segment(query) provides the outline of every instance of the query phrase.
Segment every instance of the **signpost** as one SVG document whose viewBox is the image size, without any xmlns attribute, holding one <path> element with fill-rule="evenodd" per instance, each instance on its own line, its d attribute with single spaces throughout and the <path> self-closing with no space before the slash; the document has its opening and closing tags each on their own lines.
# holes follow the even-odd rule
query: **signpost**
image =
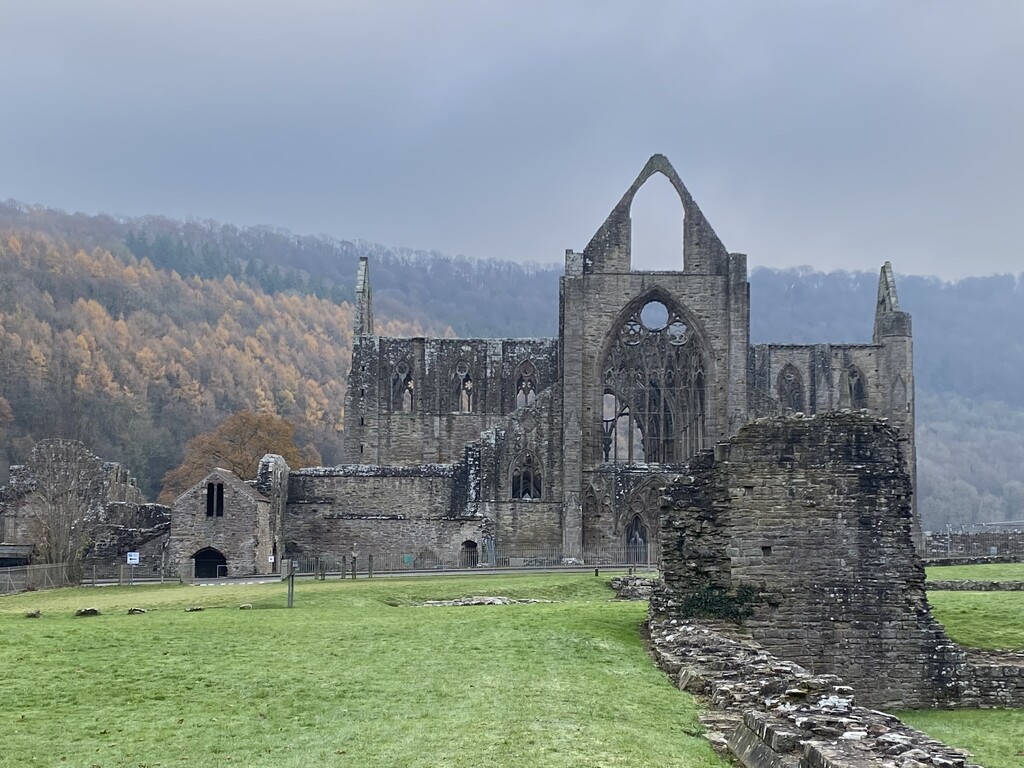
<svg viewBox="0 0 1024 768">
<path fill-rule="evenodd" d="M 140 564 L 140 553 L 137 551 L 127 553 L 127 564 L 130 568 L 129 573 L 129 586 L 132 586 L 134 582 L 134 568 Z"/>
<path fill-rule="evenodd" d="M 294 601 L 294 588 L 295 572 L 299 566 L 299 560 L 292 560 L 288 575 L 288 582 L 287 605 L 288 608 L 292 608 Z"/>
</svg>

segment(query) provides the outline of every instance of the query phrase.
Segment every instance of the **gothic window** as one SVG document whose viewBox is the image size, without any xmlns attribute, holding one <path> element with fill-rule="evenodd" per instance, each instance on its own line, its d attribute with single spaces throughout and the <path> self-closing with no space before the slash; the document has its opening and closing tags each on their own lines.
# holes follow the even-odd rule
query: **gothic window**
<svg viewBox="0 0 1024 768">
<path fill-rule="evenodd" d="M 530 452 L 524 452 L 513 465 L 511 476 L 511 496 L 513 500 L 540 500 L 542 496 L 542 471 L 541 466 L 535 455 Z"/>
<path fill-rule="evenodd" d="M 804 411 L 804 389 L 801 374 L 794 365 L 787 363 L 780 372 L 777 386 L 779 402 L 782 408 L 800 412 Z"/>
<path fill-rule="evenodd" d="M 471 413 L 474 409 L 474 386 L 469 364 L 464 361 L 459 361 L 453 374 L 453 410 L 462 413 Z"/>
<path fill-rule="evenodd" d="M 704 358 L 697 339 L 678 309 L 653 299 L 628 315 L 614 332 L 603 363 L 604 393 L 602 407 L 603 461 L 619 463 L 666 463 L 683 461 L 705 447 L 706 380 Z"/>
<path fill-rule="evenodd" d="M 648 554 L 649 532 L 640 515 L 636 513 L 631 520 L 625 531 L 625 541 L 627 557 L 627 561 L 633 563 L 648 562 Z"/>
<path fill-rule="evenodd" d="M 856 365 L 851 365 L 840 375 L 839 398 L 839 408 L 848 408 L 854 410 L 859 410 L 867 408 L 867 402 L 866 381 L 862 372 Z"/>
<path fill-rule="evenodd" d="M 516 409 L 531 404 L 536 397 L 536 393 L 538 389 L 537 382 L 537 370 L 533 363 L 528 360 L 524 360 L 517 368 L 515 373 L 516 399 Z"/>
<path fill-rule="evenodd" d="M 391 404 L 392 411 L 413 411 L 414 382 L 411 372 L 411 367 L 407 361 L 402 361 L 396 365 L 392 375 L 390 384 Z"/>
</svg>

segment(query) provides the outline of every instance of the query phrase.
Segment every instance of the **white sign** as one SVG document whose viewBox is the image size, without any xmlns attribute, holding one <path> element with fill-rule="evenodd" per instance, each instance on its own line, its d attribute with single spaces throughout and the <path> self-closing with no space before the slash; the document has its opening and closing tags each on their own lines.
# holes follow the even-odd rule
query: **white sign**
<svg viewBox="0 0 1024 768">
<path fill-rule="evenodd" d="M 268 561 L 269 563 L 273 563 L 275 562 L 275 558 L 274 555 L 269 555 L 268 557 Z"/>
<path fill-rule="evenodd" d="M 139 565 L 140 561 L 140 552 L 127 552 L 127 565 Z"/>
</svg>

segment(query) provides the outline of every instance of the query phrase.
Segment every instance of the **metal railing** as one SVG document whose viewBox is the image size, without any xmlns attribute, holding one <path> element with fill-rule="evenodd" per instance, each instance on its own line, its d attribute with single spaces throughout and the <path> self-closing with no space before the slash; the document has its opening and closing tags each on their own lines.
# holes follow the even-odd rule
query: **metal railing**
<svg viewBox="0 0 1024 768">
<path fill-rule="evenodd" d="M 52 564 L 48 565 L 35 565 L 0 568 L 0 594 L 12 594 L 28 591 L 57 588 L 70 586 L 75 583 L 70 576 L 70 570 L 67 564 Z"/>
<path fill-rule="evenodd" d="M 298 564 L 294 569 L 296 574 L 313 574 L 324 578 L 328 574 L 351 575 L 354 562 L 356 574 L 371 575 L 375 574 L 386 575 L 417 572 L 438 572 L 556 571 L 598 567 L 645 568 L 656 568 L 657 557 L 653 546 L 647 545 L 596 548 L 567 554 L 559 549 L 536 549 L 500 548 L 464 549 L 454 553 L 437 553 L 431 550 L 398 552 L 369 550 L 344 553 L 297 554 L 287 559 Z"/>
<path fill-rule="evenodd" d="M 964 558 L 994 556 L 1024 556 L 1024 531 L 1018 522 L 1014 529 L 1008 527 L 1014 524 L 993 524 L 974 526 L 969 529 L 951 529 L 926 532 L 924 536 L 924 553 L 925 557 Z"/>
</svg>

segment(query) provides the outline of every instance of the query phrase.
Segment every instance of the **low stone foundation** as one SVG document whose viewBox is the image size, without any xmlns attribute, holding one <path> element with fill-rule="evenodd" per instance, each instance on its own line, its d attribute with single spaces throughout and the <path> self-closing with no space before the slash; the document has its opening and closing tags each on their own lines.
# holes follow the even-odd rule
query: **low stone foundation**
<svg viewBox="0 0 1024 768">
<path fill-rule="evenodd" d="M 702 699 L 707 709 L 700 719 L 708 730 L 707 737 L 720 750 L 727 751 L 749 768 L 970 768 L 968 754 L 937 741 L 908 726 L 892 715 L 855 705 L 854 689 L 832 674 L 813 674 L 796 663 L 779 659 L 728 623 L 670 621 L 650 622 L 650 646 L 657 663 L 679 687 Z"/>
<path fill-rule="evenodd" d="M 988 581 L 966 580 L 937 580 L 926 582 L 926 590 L 931 591 L 1024 591 L 1024 582 L 1014 581 Z"/>
</svg>

